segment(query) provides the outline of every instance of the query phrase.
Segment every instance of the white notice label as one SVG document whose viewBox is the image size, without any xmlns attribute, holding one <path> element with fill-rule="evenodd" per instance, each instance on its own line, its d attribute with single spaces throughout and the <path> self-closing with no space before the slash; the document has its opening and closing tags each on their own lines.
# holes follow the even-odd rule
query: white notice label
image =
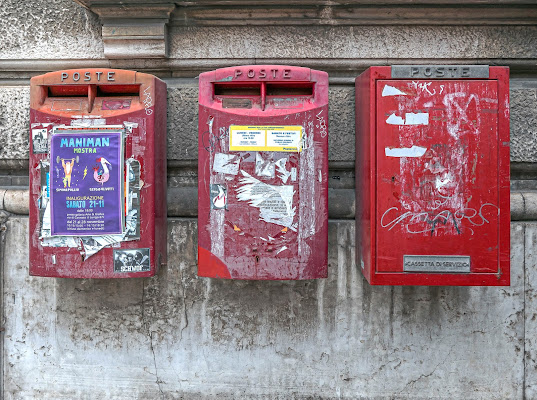
<svg viewBox="0 0 537 400">
<path fill-rule="evenodd" d="M 266 135 L 265 130 L 256 129 L 256 127 L 236 126 L 230 126 L 230 150 L 236 149 L 239 150 L 263 150 L 266 146 Z"/>
<path fill-rule="evenodd" d="M 241 126 L 231 125 L 229 129 L 230 135 L 230 151 L 270 151 L 293 152 L 300 152 L 303 127 L 299 126 Z"/>
</svg>

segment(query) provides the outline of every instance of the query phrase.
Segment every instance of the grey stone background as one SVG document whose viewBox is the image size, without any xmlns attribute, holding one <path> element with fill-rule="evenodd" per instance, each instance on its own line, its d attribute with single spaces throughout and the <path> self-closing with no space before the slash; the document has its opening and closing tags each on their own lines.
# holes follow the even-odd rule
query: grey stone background
<svg viewBox="0 0 537 400">
<path fill-rule="evenodd" d="M 155 278 L 107 281 L 36 278 L 28 276 L 28 219 L 23 216 L 0 216 L 0 281 L 2 313 L 0 398 L 9 399 L 143 399 L 264 398 L 467 399 L 537 399 L 536 261 L 537 227 L 536 222 L 511 222 L 511 286 L 502 288 L 434 287 L 372 287 L 366 283 L 354 261 L 354 220 L 330 220 L 328 279 L 293 282 L 245 282 L 198 278 L 196 274 L 197 221 L 180 210 L 168 222 L 168 264 Z M 36 0 L 30 3 L 11 0 L 0 0 L 0 173 L 0 186 L 23 186 L 28 154 L 29 77 L 57 69 L 81 67 L 116 67 L 155 73 L 168 83 L 168 145 L 169 185 L 178 188 L 195 186 L 197 153 L 197 74 L 224 66 L 266 62 L 306 66 L 330 72 L 330 166 L 346 182 L 330 184 L 353 189 L 354 137 L 354 78 L 369 65 L 408 63 L 485 63 L 511 66 L 511 153 L 513 186 L 533 190 L 537 181 L 536 119 L 537 111 L 537 26 L 480 26 L 404 25 L 386 26 L 338 26 L 332 21 L 330 25 L 286 26 L 199 26 L 172 19 L 169 25 L 169 59 L 105 59 L 98 16 L 70 0 Z"/>
</svg>

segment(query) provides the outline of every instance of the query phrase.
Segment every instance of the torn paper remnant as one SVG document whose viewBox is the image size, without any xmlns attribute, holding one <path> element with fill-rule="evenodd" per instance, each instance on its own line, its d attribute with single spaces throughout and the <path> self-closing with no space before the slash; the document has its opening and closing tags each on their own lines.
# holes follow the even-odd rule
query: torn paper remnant
<svg viewBox="0 0 537 400">
<path fill-rule="evenodd" d="M 428 148 L 417 146 L 413 146 L 410 148 L 393 148 L 385 147 L 385 155 L 388 157 L 420 157 L 424 155 L 427 149 Z"/>
<path fill-rule="evenodd" d="M 275 224 L 287 227 L 296 232 L 296 226 L 293 222 L 296 210 L 292 205 L 294 191 L 292 185 L 275 186 L 266 184 L 253 177 L 244 171 L 240 170 L 244 177 L 238 182 L 242 185 L 237 190 L 237 199 L 240 201 L 247 201 L 249 205 L 260 209 L 260 219 L 266 222 Z"/>
<path fill-rule="evenodd" d="M 286 170 L 286 165 L 287 159 L 285 158 L 281 158 L 275 163 L 278 176 L 282 181 L 286 185 L 287 181 L 291 175 L 291 172 Z"/>
<path fill-rule="evenodd" d="M 382 97 L 391 96 L 404 95 L 408 95 L 395 87 L 389 85 L 385 85 L 382 92 Z"/>
<path fill-rule="evenodd" d="M 91 256 L 95 254 L 105 247 L 121 242 L 123 239 L 123 235 L 119 234 L 112 235 L 92 236 L 81 237 L 82 244 L 84 249 L 84 260 L 87 260 Z"/>
<path fill-rule="evenodd" d="M 271 156 L 265 158 L 257 151 L 256 156 L 255 172 L 257 176 L 263 177 L 274 178 L 275 174 L 275 164 L 272 160 Z"/>
<path fill-rule="evenodd" d="M 233 175 L 237 175 L 239 170 L 240 164 L 240 158 L 237 154 L 232 154 L 216 153 L 214 159 L 213 167 L 213 171 L 216 172 Z"/>
<path fill-rule="evenodd" d="M 429 113 L 405 113 L 405 119 L 392 113 L 387 119 L 385 123 L 392 125 L 429 125 Z"/>
</svg>

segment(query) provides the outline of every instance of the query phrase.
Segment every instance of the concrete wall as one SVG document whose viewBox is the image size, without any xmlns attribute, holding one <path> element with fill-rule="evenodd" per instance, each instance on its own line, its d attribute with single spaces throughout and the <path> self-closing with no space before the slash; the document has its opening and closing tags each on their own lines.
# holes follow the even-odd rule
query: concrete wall
<svg viewBox="0 0 537 400">
<path fill-rule="evenodd" d="M 196 221 L 192 219 L 169 219 L 169 263 L 156 278 L 121 280 L 69 280 L 28 277 L 28 220 L 23 217 L 9 218 L 3 251 L 4 353 L 4 399 L 116 399 L 231 398 L 360 398 L 519 399 L 536 397 L 535 295 L 534 250 L 537 239 L 537 223 L 512 223 L 512 286 L 504 288 L 434 287 L 372 287 L 364 280 L 354 262 L 354 221 L 333 220 L 330 224 L 329 276 L 326 280 L 287 282 L 231 281 L 196 277 Z"/>
<path fill-rule="evenodd" d="M 231 11 L 222 12 L 221 20 L 189 20 L 178 7 L 168 21 L 169 58 L 106 59 L 99 17 L 71 0 L 34 0 L 31 5 L 13 0 L 2 0 L 0 36 L 0 188 L 22 188 L 27 185 L 29 77 L 53 70 L 85 66 L 133 69 L 158 75 L 168 83 L 168 185 L 174 195 L 169 209 L 168 264 L 155 278 L 114 281 L 49 279 L 28 277 L 28 218 L 0 212 L 0 263 L 2 303 L 1 390 L 4 399 L 71 399 L 280 398 L 455 399 L 537 399 L 537 285 L 536 262 L 537 222 L 512 221 L 511 286 L 504 288 L 428 287 L 372 287 L 365 282 L 354 262 L 354 219 L 330 219 L 328 279 L 298 282 L 238 282 L 196 278 L 196 213 L 195 203 L 197 148 L 197 74 L 228 65 L 272 63 L 302 65 L 330 72 L 330 164 L 330 189 L 354 191 L 354 78 L 370 65 L 446 62 L 509 65 L 511 69 L 511 151 L 513 192 L 537 190 L 537 75 L 537 21 L 474 22 L 457 25 L 434 23 L 355 25 L 331 17 L 329 8 L 319 6 L 320 21 L 286 27 L 281 4 L 264 15 L 276 25 L 247 26 L 242 22 L 229 23 Z M 353 203 L 343 196 L 332 196 L 330 217 L 354 217 Z M 506 16 L 518 1 L 489 2 L 507 4 Z M 481 14 L 492 13 L 493 8 L 482 7 Z"/>
</svg>

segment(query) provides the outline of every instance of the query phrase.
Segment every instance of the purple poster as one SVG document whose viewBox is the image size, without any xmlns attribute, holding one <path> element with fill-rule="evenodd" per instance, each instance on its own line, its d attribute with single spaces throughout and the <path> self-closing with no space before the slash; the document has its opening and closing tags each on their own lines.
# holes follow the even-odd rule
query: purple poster
<svg viewBox="0 0 537 400">
<path fill-rule="evenodd" d="M 51 190 L 50 194 L 51 208 L 51 235 L 84 236 L 90 235 L 95 236 L 107 234 L 120 234 L 123 230 L 123 187 L 122 132 L 81 132 L 74 130 L 73 133 L 57 133 L 51 136 L 50 157 L 50 176 Z"/>
</svg>

